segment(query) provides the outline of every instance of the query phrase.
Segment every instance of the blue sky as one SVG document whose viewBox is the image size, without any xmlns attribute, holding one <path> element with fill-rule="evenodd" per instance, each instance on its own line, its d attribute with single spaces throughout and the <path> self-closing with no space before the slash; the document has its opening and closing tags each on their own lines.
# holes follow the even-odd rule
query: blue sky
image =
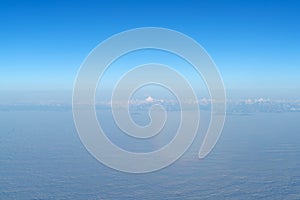
<svg viewBox="0 0 300 200">
<path fill-rule="evenodd" d="M 274 91 L 291 89 L 296 92 L 300 87 L 300 1 L 294 1 L 204 1 L 108 1 L 104 3 L 100 1 L 16 1 L 0 0 L 0 23 L 1 27 L 0 36 L 0 90 L 48 90 L 71 89 L 80 65 L 92 49 L 98 44 L 112 35 L 128 29 L 151 26 L 170 28 L 181 32 L 193 38 L 203 46 L 211 56 L 217 65 L 222 76 L 227 89 L 251 90 L 270 90 Z"/>
</svg>

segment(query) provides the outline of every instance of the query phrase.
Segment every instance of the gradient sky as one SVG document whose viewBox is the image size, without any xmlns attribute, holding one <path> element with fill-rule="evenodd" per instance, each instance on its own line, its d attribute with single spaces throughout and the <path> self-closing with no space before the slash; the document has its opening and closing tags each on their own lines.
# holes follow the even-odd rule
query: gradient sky
<svg viewBox="0 0 300 200">
<path fill-rule="evenodd" d="M 297 92 L 300 88 L 300 1 L 263 1 L 259 0 L 243 1 L 165 1 L 154 0 L 148 1 L 108 1 L 104 3 L 99 1 L 18 1 L 0 0 L 0 23 L 1 27 L 0 36 L 0 90 L 44 90 L 71 89 L 78 70 L 84 59 L 95 46 L 112 35 L 133 28 L 152 26 L 170 28 L 181 32 L 193 38 L 203 46 L 212 57 L 219 69 L 227 89 L 278 90 L 292 89 Z"/>
</svg>

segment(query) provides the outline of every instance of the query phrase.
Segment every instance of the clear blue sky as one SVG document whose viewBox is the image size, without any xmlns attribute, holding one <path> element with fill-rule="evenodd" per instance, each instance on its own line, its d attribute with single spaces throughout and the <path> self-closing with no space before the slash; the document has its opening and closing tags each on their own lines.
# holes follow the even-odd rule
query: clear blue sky
<svg viewBox="0 0 300 200">
<path fill-rule="evenodd" d="M 195 39 L 205 48 L 215 61 L 223 78 L 226 88 L 231 89 L 271 89 L 275 90 L 300 89 L 300 1 L 269 1 L 257 0 L 241 1 L 167 1 L 156 0 L 142 1 L 109 1 L 105 3 L 98 1 L 19 1 L 0 0 L 0 7 L 0 89 L 9 90 L 71 89 L 78 69 L 83 60 L 96 45 L 113 34 L 132 28 L 151 26 L 165 27 L 179 31 L 188 35 Z"/>
</svg>

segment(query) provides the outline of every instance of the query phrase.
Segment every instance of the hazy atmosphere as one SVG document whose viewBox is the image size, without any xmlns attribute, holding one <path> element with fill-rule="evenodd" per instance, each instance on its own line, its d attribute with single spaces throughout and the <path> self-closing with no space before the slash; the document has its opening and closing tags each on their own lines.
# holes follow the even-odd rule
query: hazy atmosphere
<svg viewBox="0 0 300 200">
<path fill-rule="evenodd" d="M 293 200 L 300 199 L 300 50 L 300 2 L 295 0 L 213 1 L 136 1 L 132 0 L 120 1 L 16 1 L 0 0 L 0 199 L 33 199 L 193 199 L 284 199 Z"/>
</svg>

